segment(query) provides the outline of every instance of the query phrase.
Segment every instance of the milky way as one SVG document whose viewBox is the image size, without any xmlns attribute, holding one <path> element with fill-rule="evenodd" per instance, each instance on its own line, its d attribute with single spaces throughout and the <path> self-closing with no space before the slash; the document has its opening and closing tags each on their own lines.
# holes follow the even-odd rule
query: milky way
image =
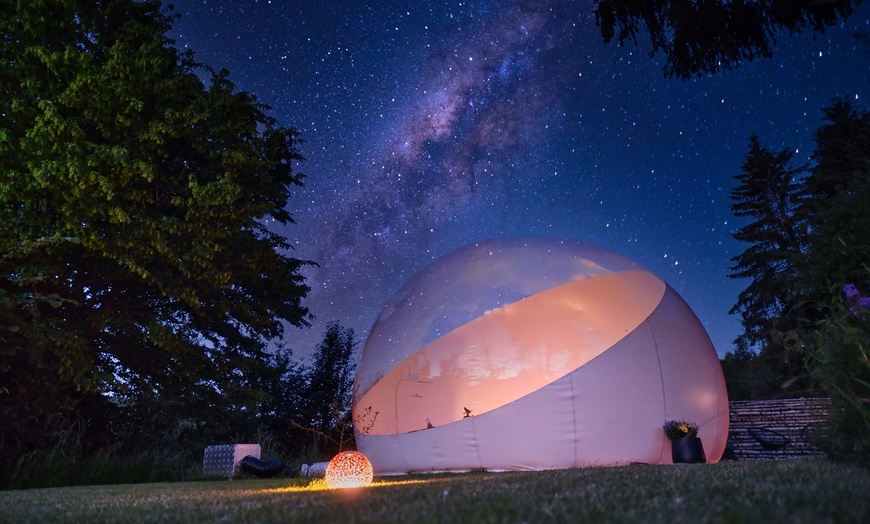
<svg viewBox="0 0 870 524">
<path fill-rule="evenodd" d="M 360 304 L 347 310 L 351 312 L 366 306 L 375 280 L 386 289 L 393 289 L 434 252 L 439 254 L 443 228 L 451 236 L 471 222 L 485 222 L 484 215 L 500 219 L 507 210 L 501 201 L 511 192 L 511 183 L 529 184 L 518 172 L 526 156 L 533 154 L 535 143 L 529 137 L 542 134 L 552 117 L 546 109 L 557 101 L 570 73 L 566 70 L 556 70 L 541 63 L 557 48 L 553 35 L 568 31 L 567 15 L 508 8 L 493 27 L 476 27 L 467 40 L 450 41 L 450 45 L 439 42 L 422 54 L 417 79 L 402 89 L 403 108 L 386 121 L 378 137 L 373 137 L 370 161 L 356 168 L 339 201 L 330 206 L 329 217 L 337 231 L 320 240 L 314 259 L 341 270 L 329 276 L 326 292 Z"/>
<path fill-rule="evenodd" d="M 603 44 L 594 24 L 591 2 L 552 1 L 514 2 L 381 2 L 369 7 L 358 2 L 202 1 L 174 1 L 182 16 L 174 34 L 179 46 L 194 49 L 200 62 L 229 69 L 238 87 L 256 94 L 282 123 L 302 132 L 306 187 L 288 202 L 298 223 L 288 230 L 298 256 L 320 264 L 306 273 L 313 291 L 306 302 L 317 319 L 310 330 L 290 330 L 287 341 L 301 355 L 318 341 L 326 322 L 335 318 L 364 337 L 384 303 L 404 282 L 433 259 L 463 245 L 489 237 L 535 235 L 589 241 L 634 258 L 667 280 L 689 303 L 704 324 L 720 354 L 724 354 L 739 331 L 737 319 L 727 314 L 745 283 L 727 278 L 730 259 L 744 249 L 729 236 L 740 225 L 730 215 L 728 193 L 741 164 L 749 133 L 757 132 L 772 147 L 794 149 L 798 163 L 806 160 L 812 149 L 812 132 L 820 123 L 820 109 L 836 95 L 863 103 L 870 80 L 870 51 L 865 40 L 852 35 L 870 31 L 870 8 L 863 6 L 842 26 L 817 37 L 781 35 L 773 59 L 752 62 L 735 70 L 685 81 L 662 78 L 663 57 L 649 58 L 647 49 Z"/>
</svg>

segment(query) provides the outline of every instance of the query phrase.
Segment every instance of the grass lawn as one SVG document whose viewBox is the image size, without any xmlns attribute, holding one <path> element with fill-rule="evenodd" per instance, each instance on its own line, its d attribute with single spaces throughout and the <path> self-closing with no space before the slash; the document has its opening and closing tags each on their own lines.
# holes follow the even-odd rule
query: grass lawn
<svg viewBox="0 0 870 524">
<path fill-rule="evenodd" d="M 244 479 L 240 480 L 58 488 L 0 492 L 0 523 L 94 522 L 328 522 L 439 522 L 450 523 L 487 522 L 655 522 L 667 523 L 740 522 L 870 522 L 870 470 L 815 459 L 688 465 L 639 465 L 550 471 L 416 475 L 377 478 L 372 487 L 349 490 L 327 490 L 322 479 Z"/>
</svg>

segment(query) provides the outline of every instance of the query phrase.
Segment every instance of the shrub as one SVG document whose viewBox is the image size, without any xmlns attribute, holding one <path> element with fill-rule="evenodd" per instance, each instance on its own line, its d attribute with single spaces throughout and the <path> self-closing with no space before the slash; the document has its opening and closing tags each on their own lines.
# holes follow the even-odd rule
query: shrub
<svg viewBox="0 0 870 524">
<path fill-rule="evenodd" d="M 844 295 L 831 306 L 826 318 L 793 342 L 793 349 L 804 356 L 808 369 L 832 400 L 832 408 L 830 416 L 830 431 L 825 448 L 832 459 L 856 462 L 870 468 L 870 307 L 867 298 L 862 296 L 854 285 L 848 284 L 843 289 Z"/>
</svg>

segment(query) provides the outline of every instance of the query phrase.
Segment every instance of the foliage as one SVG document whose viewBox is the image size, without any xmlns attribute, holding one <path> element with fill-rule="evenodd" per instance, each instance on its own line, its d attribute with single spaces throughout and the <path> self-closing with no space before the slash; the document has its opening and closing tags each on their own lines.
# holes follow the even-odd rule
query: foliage
<svg viewBox="0 0 870 524">
<path fill-rule="evenodd" d="M 870 464 L 870 374 L 868 370 L 867 343 L 870 331 L 864 311 L 865 297 L 870 289 L 870 170 L 870 113 L 842 100 L 836 100 L 824 111 L 826 123 L 816 131 L 812 165 L 805 176 L 788 175 L 791 180 L 797 179 L 800 188 L 784 192 L 789 195 L 788 220 L 771 220 L 754 235 L 746 234 L 755 224 L 742 228 L 734 237 L 752 244 L 734 269 L 751 268 L 733 276 L 750 278 L 750 283 L 734 310 L 743 312 L 744 330 L 743 339 L 761 343 L 760 357 L 776 357 L 764 366 L 781 375 L 784 368 L 790 384 L 799 383 L 798 391 L 810 386 L 831 396 L 834 405 L 828 450 L 832 457 Z M 777 217 L 776 193 L 770 185 L 744 186 L 745 192 L 735 191 L 739 204 L 761 202 L 753 216 Z M 770 159 L 760 164 L 758 180 L 770 174 L 777 180 L 784 180 L 784 163 Z M 786 224 L 798 224 L 798 243 L 780 244 Z M 752 147 L 747 160 L 759 156 Z M 749 296 L 756 297 L 756 301 L 743 300 Z"/>
<path fill-rule="evenodd" d="M 870 292 L 859 293 L 857 288 L 851 283 L 843 287 L 844 296 L 832 306 L 825 319 L 808 328 L 794 346 L 807 360 L 807 365 L 832 401 L 830 431 L 824 446 L 832 458 L 854 462 L 870 467 L 870 323 Z"/>
<path fill-rule="evenodd" d="M 615 36 L 620 44 L 627 42 L 637 43 L 638 34 L 645 30 L 652 48 L 651 56 L 661 51 L 666 55 L 665 75 L 683 78 L 730 69 L 755 58 L 772 56 L 777 36 L 786 30 L 793 35 L 807 29 L 819 34 L 827 28 L 838 24 L 852 13 L 853 7 L 861 4 L 861 0 L 832 0 L 818 1 L 804 0 L 772 2 L 664 0 L 595 0 L 595 17 L 603 38 L 608 44 Z"/>
<path fill-rule="evenodd" d="M 354 330 L 350 328 L 343 328 L 337 321 L 328 323 L 323 339 L 316 348 L 312 357 L 313 363 L 308 370 L 305 397 L 308 404 L 309 418 L 304 422 L 322 431 L 331 430 L 337 424 L 336 409 L 341 419 L 350 408 L 355 363 L 352 358 L 357 348 Z"/>
<path fill-rule="evenodd" d="M 779 397 L 788 392 L 781 387 L 790 378 L 783 368 L 780 355 L 776 357 L 770 352 L 760 354 L 744 348 L 738 347 L 724 355 L 721 361 L 722 373 L 725 377 L 725 386 L 728 391 L 728 400 L 751 400 L 773 398 Z"/>
<path fill-rule="evenodd" d="M 320 452 L 330 456 L 349 447 L 353 447 L 353 435 L 351 419 L 352 387 L 356 364 L 353 357 L 357 349 L 354 330 L 350 328 L 343 328 L 337 321 L 328 323 L 323 339 L 317 347 L 312 357 L 313 363 L 306 371 L 306 379 L 302 416 L 296 420 L 297 426 L 307 430 L 319 437 L 316 442 Z"/>
<path fill-rule="evenodd" d="M 695 422 L 683 420 L 670 420 L 665 422 L 663 428 L 667 438 L 670 440 L 686 437 L 697 437 L 699 428 Z"/>
<path fill-rule="evenodd" d="M 354 356 L 358 347 L 353 329 L 343 327 L 336 320 L 328 323 L 322 339 L 311 354 L 312 363 L 305 367 L 294 360 L 292 352 L 281 345 L 273 354 L 271 362 L 275 375 L 262 387 L 269 395 L 269 399 L 260 405 L 260 421 L 264 429 L 284 444 L 286 454 L 312 461 L 326 460 L 339 451 L 355 447 L 351 419 L 352 383 L 355 370 Z"/>
<path fill-rule="evenodd" d="M 299 418 L 305 401 L 306 370 L 293 356 L 293 352 L 282 340 L 270 356 L 270 368 L 273 374 L 261 383 L 261 388 L 269 397 L 260 404 L 258 417 L 261 428 L 273 437 L 279 450 L 286 456 L 297 456 L 306 454 L 306 447 L 311 439 L 302 434 L 292 422 Z"/>
<path fill-rule="evenodd" d="M 234 413 L 252 413 L 265 396 L 255 388 L 257 376 L 267 372 L 263 341 L 281 336 L 285 325 L 306 326 L 307 310 L 300 303 L 308 290 L 299 271 L 305 263 L 289 256 L 293 247 L 276 231 L 293 221 L 286 207 L 291 187 L 302 183 L 292 164 L 300 159 L 297 132 L 278 126 L 251 94 L 235 91 L 226 71 L 215 72 L 195 62 L 191 53 L 178 53 L 167 36 L 173 19 L 153 0 L 38 0 L 2 3 L 0 10 L 0 213 L 0 467 L 34 449 L 51 449 L 59 434 L 43 429 L 59 418 L 110 424 L 114 408 L 134 407 L 141 415 L 163 417 L 176 432 L 220 425 Z M 97 427 L 83 447 L 102 445 Z M 156 422 L 146 417 L 138 425 Z"/>
<path fill-rule="evenodd" d="M 813 397 L 825 395 L 816 379 L 807 369 L 801 355 L 794 355 L 791 349 L 792 342 L 785 336 L 792 337 L 794 332 L 789 334 L 777 333 L 774 329 L 773 334 L 777 340 L 776 344 L 758 353 L 748 350 L 737 348 L 727 353 L 720 361 L 730 400 L 750 400 L 784 398 Z M 794 322 L 803 322 L 799 318 Z"/>
<path fill-rule="evenodd" d="M 825 110 L 825 123 L 816 133 L 815 164 L 805 182 L 807 196 L 801 210 L 812 225 L 808 253 L 798 262 L 799 276 L 796 288 L 796 299 L 802 299 L 799 309 L 803 322 L 798 328 L 783 334 L 793 352 L 804 360 L 811 375 L 831 397 L 834 405 L 829 451 L 834 458 L 858 461 L 870 467 L 870 370 L 867 353 L 870 329 L 863 306 L 870 291 L 870 203 L 870 113 L 842 100 L 837 100 Z"/>
<path fill-rule="evenodd" d="M 194 482 L 0 492 L 0 522 L 187 522 L 257 522 L 264 523 L 405 522 L 426 523 L 467 522 L 636 522 L 668 524 L 742 522 L 866 522 L 870 516 L 870 471 L 818 458 L 776 461 L 745 461 L 714 464 L 636 465 L 621 467 L 593 467 L 545 471 L 476 472 L 459 474 L 422 474 L 376 479 L 372 487 L 350 491 L 326 489 L 324 479 L 254 479 L 229 482 Z"/>
<path fill-rule="evenodd" d="M 828 304 L 839 298 L 840 289 L 847 283 L 854 283 L 865 289 L 870 285 L 870 274 L 865 269 L 870 266 L 870 201 L 870 113 L 842 100 L 835 100 L 832 105 L 824 109 L 826 123 L 815 132 L 816 148 L 813 155 L 815 163 L 805 181 L 805 196 L 802 200 L 800 212 L 811 225 L 810 250 L 799 261 L 801 298 L 807 301 L 818 301 Z"/>
<path fill-rule="evenodd" d="M 804 252 L 807 234 L 805 225 L 797 218 L 797 210 L 801 202 L 799 179 L 802 168 L 791 168 L 792 153 L 787 150 L 773 152 L 761 144 L 757 135 L 751 135 L 749 149 L 740 173 L 736 177 L 740 183 L 731 192 L 731 209 L 735 216 L 749 219 L 749 223 L 738 229 L 732 236 L 737 240 L 750 245 L 743 253 L 732 258 L 730 278 L 748 279 L 750 284 L 738 295 L 738 300 L 729 313 L 739 313 L 744 331 L 735 342 L 738 349 L 748 350 L 768 343 L 773 319 L 782 319 L 791 308 L 790 295 L 795 276 L 794 258 Z"/>
<path fill-rule="evenodd" d="M 746 279 L 748 283 L 729 313 L 740 315 L 743 331 L 735 341 L 735 352 L 727 354 L 723 362 L 723 370 L 728 376 L 729 394 L 734 393 L 733 398 L 771 398 L 785 395 L 796 396 L 812 392 L 814 387 L 804 372 L 802 359 L 790 359 L 781 333 L 791 329 L 800 321 L 796 317 L 794 289 L 798 278 L 798 261 L 808 249 L 808 221 L 800 211 L 806 197 L 803 187 L 806 166 L 795 167 L 791 165 L 793 154 L 788 150 L 772 151 L 761 143 L 759 137 L 753 134 L 749 140 L 749 148 L 740 172 L 736 177 L 739 183 L 731 191 L 731 210 L 737 217 L 749 220 L 733 234 L 734 239 L 749 245 L 744 252 L 732 258 L 730 278 Z"/>
<path fill-rule="evenodd" d="M 120 455 L 103 452 L 87 457 L 79 456 L 71 457 L 56 449 L 35 451 L 19 457 L 6 487 L 12 489 L 42 488 L 46 487 L 119 484 L 136 484 L 146 482 L 180 481 L 186 478 L 189 473 L 186 467 L 188 463 L 170 452 L 149 449 L 129 455 Z M 201 471 L 201 462 L 197 468 Z"/>
</svg>

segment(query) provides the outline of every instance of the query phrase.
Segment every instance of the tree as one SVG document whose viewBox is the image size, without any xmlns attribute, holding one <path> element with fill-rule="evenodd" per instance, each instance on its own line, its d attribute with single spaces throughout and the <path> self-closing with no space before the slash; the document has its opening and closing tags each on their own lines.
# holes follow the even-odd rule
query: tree
<svg viewBox="0 0 870 524">
<path fill-rule="evenodd" d="M 736 1 L 714 0 L 703 1 L 683 0 L 595 0 L 595 17 L 603 38 L 608 44 L 615 36 L 621 44 L 630 41 L 637 44 L 638 33 L 644 30 L 648 33 L 653 55 L 661 51 L 666 55 L 665 75 L 683 78 L 732 68 L 758 57 L 770 57 L 778 34 L 786 29 L 792 35 L 808 28 L 817 33 L 837 24 L 852 13 L 853 7 L 861 4 L 861 0 L 800 0 Z"/>
<path fill-rule="evenodd" d="M 259 416 L 261 425 L 283 449 L 287 455 L 298 456 L 302 454 L 308 439 L 293 422 L 301 419 L 306 401 L 306 369 L 293 358 L 293 351 L 281 340 L 270 356 L 270 367 L 272 373 L 263 377 L 263 383 L 259 388 L 268 394 L 268 398 L 260 405 Z"/>
<path fill-rule="evenodd" d="M 335 320 L 328 324 L 322 340 L 314 351 L 312 365 L 305 370 L 306 382 L 304 389 L 304 403 L 302 417 L 297 423 L 320 437 L 317 443 L 332 452 L 336 452 L 352 439 L 351 418 L 352 391 L 355 367 L 355 363 L 352 358 L 357 348 L 354 330 L 350 328 L 344 328 Z"/>
<path fill-rule="evenodd" d="M 805 197 L 799 211 L 811 225 L 811 248 L 802 263 L 802 290 L 805 296 L 811 296 L 828 304 L 841 293 L 842 287 L 848 283 L 857 284 L 865 290 L 870 284 L 867 270 L 870 266 L 870 201 L 870 112 L 858 110 L 852 103 L 837 99 L 824 111 L 826 123 L 815 132 L 816 147 L 813 154 L 815 163 L 805 182 Z"/>
<path fill-rule="evenodd" d="M 822 443 L 831 458 L 870 467 L 870 324 L 870 295 L 866 287 L 859 291 L 856 285 L 844 286 L 843 293 L 829 304 L 816 306 L 825 311 L 824 320 L 812 323 L 808 322 L 791 349 L 806 359 L 806 364 L 813 377 L 821 386 L 822 392 L 832 400 L 827 438 Z"/>
<path fill-rule="evenodd" d="M 815 133 L 816 147 L 813 154 L 815 164 L 805 182 L 806 196 L 800 211 L 811 225 L 809 250 L 798 266 L 797 292 L 802 302 L 803 325 L 791 344 L 791 350 L 805 359 L 808 370 L 832 400 L 831 433 L 827 442 L 830 457 L 870 465 L 870 332 L 870 180 L 870 113 L 842 100 L 836 100 L 824 110 L 826 123 Z"/>
<path fill-rule="evenodd" d="M 797 276 L 796 261 L 806 250 L 807 232 L 805 220 L 800 220 L 798 210 L 802 201 L 801 178 L 805 167 L 791 168 L 792 154 L 787 150 L 774 152 L 761 144 L 758 135 L 751 135 L 749 142 L 749 150 L 737 179 L 740 183 L 730 192 L 733 203 L 731 209 L 735 216 L 750 219 L 748 223 L 734 233 L 733 238 L 750 245 L 743 253 L 732 258 L 731 278 L 748 279 L 748 285 L 738 296 L 738 300 L 728 313 L 740 315 L 743 332 L 735 339 L 736 351 L 727 354 L 723 364 L 732 376 L 730 380 L 740 394 L 752 398 L 766 398 L 802 392 L 813 386 L 807 379 L 802 360 L 788 357 L 785 333 L 792 331 L 799 322 L 794 307 L 794 288 Z"/>
<path fill-rule="evenodd" d="M 750 278 L 750 283 L 731 312 L 741 312 L 744 328 L 736 351 L 724 359 L 723 366 L 740 387 L 748 383 L 750 371 L 786 369 L 786 377 L 800 376 L 810 386 L 831 398 L 830 427 L 827 449 L 830 457 L 870 465 L 870 319 L 870 178 L 870 113 L 837 99 L 830 107 L 824 109 L 826 122 L 816 133 L 812 167 L 807 176 L 797 180 L 798 171 L 787 167 L 791 157 L 786 150 L 776 155 L 758 145 L 757 136 L 751 139 L 749 154 L 738 179 L 743 183 L 732 192 L 734 214 L 756 218 L 733 236 L 753 246 L 736 258 L 732 276 Z M 771 357 L 766 364 L 762 358 L 745 358 L 748 343 L 760 344 L 760 357 Z"/>
<path fill-rule="evenodd" d="M 764 351 L 757 353 L 744 347 L 738 347 L 724 355 L 720 362 L 725 380 L 729 400 L 748 400 L 774 398 L 781 396 L 784 392 L 782 387 L 790 377 L 789 372 L 786 368 L 782 352 Z M 793 394 L 793 390 L 789 388 L 788 392 Z"/>
<path fill-rule="evenodd" d="M 740 184 L 731 191 L 731 209 L 735 216 L 747 218 L 751 221 L 732 234 L 735 239 L 750 246 L 742 253 L 732 258 L 733 265 L 729 277 L 749 280 L 748 286 L 738 295 L 738 300 L 729 313 L 739 313 L 744 331 L 735 341 L 738 348 L 743 351 L 761 348 L 769 344 L 774 322 L 785 316 L 791 306 L 791 292 L 795 277 L 794 258 L 805 251 L 806 233 L 805 224 L 797 218 L 797 210 L 801 202 L 800 178 L 803 168 L 790 168 L 792 154 L 787 150 L 773 152 L 761 144 L 758 136 L 753 134 L 749 141 L 749 149 L 740 173 L 736 177 Z"/>
<path fill-rule="evenodd" d="M 265 366 L 264 341 L 281 336 L 284 324 L 306 326 L 309 313 L 301 302 L 308 290 L 299 271 L 306 262 L 291 258 L 292 247 L 277 231 L 294 222 L 286 206 L 291 186 L 301 185 L 302 175 L 294 173 L 293 163 L 302 160 L 297 150 L 298 134 L 279 126 L 252 94 L 235 91 L 226 71 L 216 72 L 195 62 L 191 53 L 179 53 L 167 35 L 173 19 L 155 0 L 34 0 L 26 2 L 3 2 L 0 11 L 0 354 L 0 457 L 34 448 L 45 424 L 58 415 L 73 417 L 85 400 L 159 396 L 190 417 L 221 408 L 251 409 L 261 397 L 253 379 Z"/>
</svg>

